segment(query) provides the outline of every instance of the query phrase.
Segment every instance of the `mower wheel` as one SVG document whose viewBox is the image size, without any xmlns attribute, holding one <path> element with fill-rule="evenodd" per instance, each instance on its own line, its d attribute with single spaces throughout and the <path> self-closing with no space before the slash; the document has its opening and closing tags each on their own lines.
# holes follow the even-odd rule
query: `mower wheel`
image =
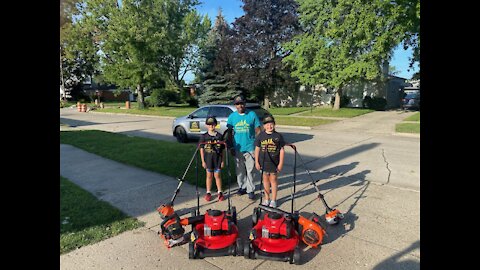
<svg viewBox="0 0 480 270">
<path fill-rule="evenodd" d="M 247 239 L 244 243 L 244 247 L 243 252 L 244 258 L 249 259 L 251 259 L 250 254 L 250 241 L 248 240 Z"/>
<path fill-rule="evenodd" d="M 194 259 L 196 258 L 195 254 L 196 255 L 195 253 L 194 242 L 189 242 L 189 259 Z"/>
<path fill-rule="evenodd" d="M 300 265 L 300 248 L 298 247 L 296 247 L 290 256 L 290 260 L 289 263 L 291 264 Z"/>
<path fill-rule="evenodd" d="M 192 210 L 190 213 L 191 217 L 195 217 L 196 215 L 196 210 Z M 195 226 L 194 222 L 193 224 L 192 222 L 191 227 L 192 232 Z"/>
<path fill-rule="evenodd" d="M 232 219 L 232 220 L 235 225 L 237 225 L 237 215 L 236 208 L 237 207 L 233 206 L 231 207 Z"/>
<path fill-rule="evenodd" d="M 257 223 L 259 219 L 260 215 L 261 209 L 257 207 L 255 207 L 253 211 L 252 218 L 252 227 L 254 227 Z"/>
<path fill-rule="evenodd" d="M 244 253 L 243 244 L 241 238 L 237 238 L 236 243 L 236 254 L 233 255 L 235 256 L 242 256 Z"/>
</svg>

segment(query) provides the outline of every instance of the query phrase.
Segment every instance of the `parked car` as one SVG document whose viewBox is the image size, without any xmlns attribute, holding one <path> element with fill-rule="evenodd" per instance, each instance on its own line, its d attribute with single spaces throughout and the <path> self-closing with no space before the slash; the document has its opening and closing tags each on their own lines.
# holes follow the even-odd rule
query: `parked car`
<svg viewBox="0 0 480 270">
<path fill-rule="evenodd" d="M 216 130 L 223 134 L 227 129 L 227 120 L 229 115 L 237 109 L 234 104 L 227 104 L 225 105 L 206 105 L 199 108 L 188 115 L 174 119 L 172 126 L 172 132 L 178 141 L 183 143 L 187 142 L 191 139 L 199 139 L 199 137 L 207 131 L 205 124 L 206 116 L 215 116 L 218 122 Z M 262 122 L 266 114 L 270 114 L 267 110 L 263 109 L 259 104 L 253 103 L 246 103 L 246 109 L 254 111 Z"/>
<path fill-rule="evenodd" d="M 419 110 L 420 108 L 420 92 L 408 92 L 410 93 L 406 93 L 405 97 L 402 100 L 402 109 L 407 110 L 407 109 L 414 110 Z"/>
</svg>

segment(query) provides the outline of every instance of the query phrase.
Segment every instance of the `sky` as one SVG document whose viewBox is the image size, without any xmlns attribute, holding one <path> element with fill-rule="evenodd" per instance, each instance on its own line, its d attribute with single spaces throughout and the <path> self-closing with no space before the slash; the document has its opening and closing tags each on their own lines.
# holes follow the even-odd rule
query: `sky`
<svg viewBox="0 0 480 270">
<path fill-rule="evenodd" d="M 219 8 L 222 8 L 222 13 L 224 17 L 228 23 L 232 23 L 237 18 L 244 14 L 242 7 L 243 3 L 239 0 L 200 0 L 201 4 L 196 7 L 200 14 L 207 14 L 210 18 L 213 24 Z M 402 45 L 400 45 L 395 48 L 393 56 L 390 63 L 390 66 L 394 66 L 397 72 L 395 75 L 403 78 L 410 79 L 415 72 L 419 71 L 419 66 L 417 62 L 411 70 L 409 67 L 409 59 L 412 55 L 412 49 L 404 50 Z M 193 74 L 187 73 L 185 77 L 187 83 L 193 79 Z"/>
</svg>

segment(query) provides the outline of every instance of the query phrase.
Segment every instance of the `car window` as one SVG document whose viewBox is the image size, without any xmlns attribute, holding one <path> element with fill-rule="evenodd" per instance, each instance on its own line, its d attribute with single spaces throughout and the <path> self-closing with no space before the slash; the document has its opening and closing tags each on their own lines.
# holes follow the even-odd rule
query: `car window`
<svg viewBox="0 0 480 270">
<path fill-rule="evenodd" d="M 419 94 L 415 93 L 409 93 L 404 97 L 410 99 L 415 98 L 419 98 Z"/>
<path fill-rule="evenodd" d="M 210 107 L 205 107 L 198 109 L 198 110 L 191 114 L 192 118 L 206 118 L 208 114 L 209 108 Z"/>
<path fill-rule="evenodd" d="M 227 118 L 232 112 L 232 110 L 230 108 L 226 107 L 211 107 L 209 112 L 209 116 L 210 115 L 214 116 L 218 118 L 222 117 Z"/>
</svg>

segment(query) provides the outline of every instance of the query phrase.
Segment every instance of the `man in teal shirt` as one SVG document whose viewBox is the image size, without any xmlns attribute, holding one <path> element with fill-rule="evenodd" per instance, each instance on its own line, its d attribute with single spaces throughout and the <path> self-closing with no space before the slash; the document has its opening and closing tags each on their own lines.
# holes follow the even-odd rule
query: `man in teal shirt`
<svg viewBox="0 0 480 270">
<path fill-rule="evenodd" d="M 255 199 L 254 171 L 255 169 L 254 153 L 255 145 L 254 147 L 255 136 L 260 133 L 260 120 L 254 111 L 246 110 L 245 105 L 245 99 L 240 95 L 234 98 L 234 103 L 236 107 L 237 111 L 230 114 L 227 121 L 227 128 L 233 129 L 234 135 L 233 150 L 236 163 L 236 169 L 237 181 L 239 188 L 237 194 L 242 195 L 248 193 L 249 198 L 253 200 Z"/>
</svg>

